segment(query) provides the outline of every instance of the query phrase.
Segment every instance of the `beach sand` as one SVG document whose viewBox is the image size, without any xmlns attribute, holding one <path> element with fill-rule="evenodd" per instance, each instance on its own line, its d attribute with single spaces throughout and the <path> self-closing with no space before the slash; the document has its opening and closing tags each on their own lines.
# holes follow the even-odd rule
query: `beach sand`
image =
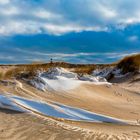
<svg viewBox="0 0 140 140">
<path fill-rule="evenodd" d="M 50 102 L 56 102 L 70 106 L 79 108 L 96 113 L 113 117 L 131 122 L 131 124 L 120 124 L 104 123 L 87 122 L 71 121 L 44 116 L 36 113 L 23 113 L 6 109 L 0 109 L 0 140 L 18 140 L 16 139 L 24 140 L 58 140 L 118 140 L 140 140 L 140 125 L 139 127 L 140 119 L 140 91 L 139 93 L 140 84 L 138 80 L 139 78 L 139 74 L 135 80 L 132 79 L 125 82 L 108 85 L 82 84 L 78 87 L 67 91 L 59 92 L 53 91 L 55 92 L 47 91 L 45 92 L 38 90 L 22 81 L 23 80 L 18 81 L 12 80 L 7 83 L 0 83 L 0 94 L 7 94 L 16 95 L 30 99 L 45 101 Z"/>
</svg>

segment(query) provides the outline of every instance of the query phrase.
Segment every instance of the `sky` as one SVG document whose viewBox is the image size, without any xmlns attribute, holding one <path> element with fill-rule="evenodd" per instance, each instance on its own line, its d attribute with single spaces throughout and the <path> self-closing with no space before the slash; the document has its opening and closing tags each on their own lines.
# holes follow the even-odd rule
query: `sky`
<svg viewBox="0 0 140 140">
<path fill-rule="evenodd" d="M 140 53 L 140 5 L 138 0 L 116 0 L 118 1 L 110 0 L 0 0 L 0 63 L 3 64 L 28 63 L 35 62 L 48 62 L 52 58 L 56 61 L 65 61 L 73 63 L 109 63 L 117 61 L 123 57 L 131 54 Z"/>
</svg>

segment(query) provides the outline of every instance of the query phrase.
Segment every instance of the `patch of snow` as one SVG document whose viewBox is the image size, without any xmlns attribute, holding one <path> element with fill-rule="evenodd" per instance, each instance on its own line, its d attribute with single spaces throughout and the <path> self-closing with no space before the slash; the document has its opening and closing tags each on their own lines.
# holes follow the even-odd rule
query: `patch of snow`
<svg viewBox="0 0 140 140">
<path fill-rule="evenodd" d="M 104 78 L 108 78 L 109 76 L 109 75 L 113 74 L 115 78 L 120 78 L 124 77 L 129 73 L 125 74 L 122 74 L 122 70 L 117 68 L 110 67 L 106 67 L 108 68 L 98 69 L 94 70 L 92 74 L 94 76 L 99 76 Z"/>
<path fill-rule="evenodd" d="M 27 98 L 22 98 L 17 96 L 13 96 L 12 99 L 15 102 L 23 107 L 24 107 L 29 110 L 34 112 L 41 113 L 41 114 L 53 117 L 62 118 L 69 120 L 83 121 L 92 122 L 102 122 L 119 123 L 126 123 L 121 120 L 107 116 L 95 113 L 88 111 L 87 111 L 83 109 L 72 107 L 57 103 L 50 103 L 38 101 L 26 99 Z"/>
<path fill-rule="evenodd" d="M 78 79 L 84 81 L 97 82 L 107 82 L 105 78 L 99 76 L 85 75 L 81 75 L 83 76 L 79 76 Z"/>
<path fill-rule="evenodd" d="M 0 95 L 0 108 L 14 110 L 15 111 L 24 112 L 25 110 L 20 107 L 19 107 L 13 102 L 12 101 L 8 96 Z"/>
<path fill-rule="evenodd" d="M 39 77 L 35 77 L 34 79 L 30 80 L 29 79 L 29 84 L 30 84 L 36 88 L 43 91 L 46 91 L 46 85 L 47 85 L 43 79 Z"/>
<path fill-rule="evenodd" d="M 0 107 L 6 109 L 14 110 L 22 112 L 38 113 L 44 115 L 46 115 L 52 117 L 61 118 L 69 120 L 81 121 L 92 122 L 100 122 L 100 123 L 105 122 L 114 123 L 125 124 L 129 123 L 124 120 L 122 120 L 108 116 L 91 112 L 86 110 L 74 107 L 69 106 L 54 102 L 50 103 L 46 102 L 33 100 L 17 96 L 11 95 L 13 94 L 6 96 L 1 94 L 0 97 Z"/>
<path fill-rule="evenodd" d="M 122 74 L 122 70 L 120 69 L 115 68 L 112 72 L 113 73 L 115 78 L 122 78 L 128 75 L 130 73 Z"/>
<path fill-rule="evenodd" d="M 78 74 L 71 72 L 63 68 L 52 68 L 45 72 L 39 73 L 38 76 L 37 76 L 31 80 L 29 80 L 29 83 L 36 88 L 43 91 L 49 90 L 52 91 L 52 90 L 57 91 L 65 91 L 73 89 L 79 86 L 80 86 L 80 84 L 89 82 L 93 84 L 108 84 L 105 78 L 98 76 L 87 75 L 83 75 L 79 76 Z"/>
<path fill-rule="evenodd" d="M 81 83 L 80 81 L 74 79 L 70 79 L 65 77 L 59 76 L 57 76 L 57 79 L 48 79 L 44 77 L 41 77 L 41 78 L 45 83 L 45 89 L 53 90 L 58 91 L 64 91 L 73 89 L 79 86 Z"/>
<path fill-rule="evenodd" d="M 57 79 L 59 75 L 60 76 L 65 77 L 65 78 L 69 78 L 72 79 L 70 78 L 75 79 L 77 78 L 77 74 L 69 71 L 63 68 L 60 68 L 56 67 L 54 68 L 50 68 L 48 71 L 41 74 L 40 75 L 41 77 L 45 77 L 51 79 Z"/>
<path fill-rule="evenodd" d="M 113 71 L 113 68 L 112 67 L 108 68 L 110 67 L 107 68 L 99 69 L 94 70 L 92 74 L 94 76 L 99 76 L 105 78 Z"/>
</svg>

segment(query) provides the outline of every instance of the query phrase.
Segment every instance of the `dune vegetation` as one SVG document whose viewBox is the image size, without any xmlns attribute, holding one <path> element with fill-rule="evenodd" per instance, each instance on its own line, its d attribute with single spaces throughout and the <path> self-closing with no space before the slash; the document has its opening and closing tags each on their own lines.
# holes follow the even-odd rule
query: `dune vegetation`
<svg viewBox="0 0 140 140">
<path fill-rule="evenodd" d="M 140 71 L 140 54 L 138 54 L 134 55 L 128 56 L 119 61 L 117 65 L 118 68 L 122 69 L 122 71 L 124 74 L 130 72 L 136 72 Z"/>
<path fill-rule="evenodd" d="M 24 77 L 28 78 L 32 77 L 36 75 L 37 71 L 46 71 L 50 68 L 55 67 L 61 67 L 69 69 L 74 72 L 80 74 L 91 74 L 93 71 L 94 70 L 98 68 L 101 69 L 108 67 L 116 67 L 120 69 L 122 69 L 122 73 L 124 74 L 130 72 L 135 72 L 139 71 L 140 67 L 140 54 L 138 54 L 134 55 L 128 56 L 124 58 L 117 62 L 110 64 L 72 64 L 64 62 L 60 62 L 46 63 L 36 63 L 30 64 L 18 65 L 14 65 L 14 68 L 11 68 L 3 74 L 4 73 L 0 73 L 0 78 L 8 78 L 15 77 L 20 78 L 21 76 Z M 13 64 L 12 66 L 8 65 L 10 66 L 8 67 L 13 67 Z"/>
</svg>

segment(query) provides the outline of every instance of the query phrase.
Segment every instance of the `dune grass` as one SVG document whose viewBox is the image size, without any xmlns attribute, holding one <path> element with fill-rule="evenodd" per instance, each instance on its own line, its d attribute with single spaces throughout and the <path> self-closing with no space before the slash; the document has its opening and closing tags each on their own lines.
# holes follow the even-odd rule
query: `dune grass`
<svg viewBox="0 0 140 140">
<path fill-rule="evenodd" d="M 16 68 L 10 69 L 6 72 L 4 76 L 1 74 L 0 73 L 0 77 L 7 78 L 7 79 L 10 78 L 14 77 L 19 78 L 23 77 L 28 78 L 30 78 L 36 75 L 38 71 L 46 71 L 50 68 L 55 67 L 59 67 L 68 68 L 70 71 L 75 72 L 79 74 L 91 74 L 93 70 L 97 69 L 98 68 L 102 69 L 103 68 L 112 66 L 116 67 L 116 66 L 121 69 L 124 74 L 128 72 L 132 72 L 139 71 L 140 69 L 140 54 L 135 55 L 129 56 L 128 56 L 119 61 L 120 62 L 109 64 L 72 64 L 64 62 L 60 62 L 46 63 L 39 64 L 37 63 L 31 64 L 19 65 L 15 65 L 15 67 Z"/>
<path fill-rule="evenodd" d="M 140 54 L 138 54 L 134 55 L 128 56 L 119 61 L 117 65 L 118 68 L 122 69 L 122 71 L 124 74 L 130 72 L 136 72 L 140 71 Z"/>
<path fill-rule="evenodd" d="M 13 77 L 19 78 L 23 77 L 30 78 L 36 75 L 38 71 L 46 71 L 50 68 L 55 67 L 60 67 L 67 68 L 74 72 L 78 73 L 82 73 L 82 74 L 86 73 L 90 74 L 96 67 L 96 65 L 90 64 L 84 65 L 86 64 L 73 64 L 62 62 L 57 62 L 53 63 L 49 63 L 41 64 L 36 64 L 22 65 L 18 65 L 14 67 L 16 68 L 8 70 L 5 74 L 4 78 L 8 78 L 6 79 Z"/>
</svg>

